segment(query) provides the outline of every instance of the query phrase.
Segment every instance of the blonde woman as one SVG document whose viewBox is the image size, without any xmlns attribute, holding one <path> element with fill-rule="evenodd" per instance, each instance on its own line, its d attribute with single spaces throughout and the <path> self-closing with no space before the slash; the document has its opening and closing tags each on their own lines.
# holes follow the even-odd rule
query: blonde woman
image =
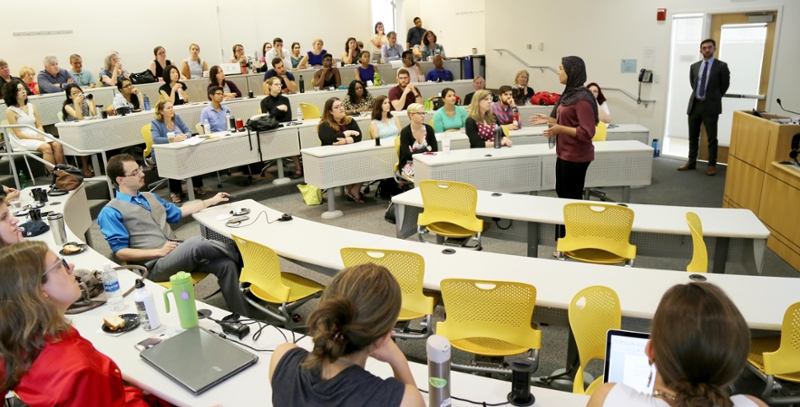
<svg viewBox="0 0 800 407">
<path fill-rule="evenodd" d="M 195 79 L 203 77 L 204 73 L 209 70 L 207 62 L 200 59 L 199 55 L 200 51 L 199 45 L 192 43 L 189 48 L 190 57 L 182 61 L 180 69 L 182 76 L 185 78 Z"/>
<path fill-rule="evenodd" d="M 400 133 L 399 166 L 403 175 L 413 179 L 414 175 L 413 160 L 413 155 L 421 153 L 434 152 L 438 151 L 438 145 L 433 128 L 425 122 L 425 112 L 424 105 L 416 103 L 412 103 L 406 110 L 410 120 L 410 124 L 402 129 Z"/>
<path fill-rule="evenodd" d="M 517 105 L 524 105 L 528 103 L 530 99 L 535 93 L 533 89 L 528 86 L 528 82 L 530 75 L 527 70 L 520 70 L 516 74 L 512 91 L 514 96 L 514 100 Z"/>
<path fill-rule="evenodd" d="M 104 59 L 104 66 L 99 75 L 101 82 L 106 86 L 116 86 L 118 79 L 131 79 L 128 71 L 124 70 L 118 53 L 116 52 L 109 52 Z"/>
<path fill-rule="evenodd" d="M 37 83 L 34 79 L 36 74 L 32 67 L 27 66 L 23 66 L 20 70 L 20 78 L 32 93 L 32 94 L 37 95 L 39 94 L 38 89 Z"/>
<path fill-rule="evenodd" d="M 305 55 L 298 66 L 298 69 L 304 69 L 310 66 L 312 67 L 319 66 L 323 65 L 323 58 L 328 52 L 323 48 L 324 44 L 322 39 L 316 38 L 312 43 L 312 50 L 307 52 L 306 57 Z"/>
<path fill-rule="evenodd" d="M 470 148 L 475 148 L 494 147 L 496 130 L 501 126 L 491 109 L 492 101 L 492 93 L 487 90 L 480 90 L 475 92 L 471 103 L 469 107 L 468 116 L 465 122 L 465 130 L 470 142 Z M 511 140 L 503 135 L 501 139 L 501 146 L 512 147 Z"/>
</svg>

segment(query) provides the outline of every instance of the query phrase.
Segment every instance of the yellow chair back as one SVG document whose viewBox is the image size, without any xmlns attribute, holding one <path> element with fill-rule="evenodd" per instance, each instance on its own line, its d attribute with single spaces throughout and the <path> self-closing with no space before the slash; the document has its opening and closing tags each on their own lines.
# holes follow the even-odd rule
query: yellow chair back
<svg viewBox="0 0 800 407">
<path fill-rule="evenodd" d="M 601 121 L 597 124 L 596 129 L 596 131 L 594 136 L 592 139 L 593 142 L 601 142 L 606 141 L 607 137 L 607 124 Z"/>
<path fill-rule="evenodd" d="M 372 263 L 387 268 L 399 283 L 402 293 L 402 309 L 399 320 L 404 320 L 403 315 L 407 314 L 406 310 L 421 315 L 417 316 L 432 315 L 435 304 L 435 298 L 424 296 L 423 291 L 423 281 L 425 265 L 423 257 L 416 253 L 402 251 L 365 248 L 346 247 L 341 249 L 340 253 L 345 267 L 368 263 Z"/>
<path fill-rule="evenodd" d="M 450 340 L 453 346 L 474 353 L 486 355 L 508 355 L 500 351 L 492 352 L 496 345 L 496 340 L 502 341 L 513 346 L 517 352 L 511 354 L 522 353 L 519 348 L 534 349 L 541 349 L 541 331 L 533 328 L 531 322 L 536 296 L 536 288 L 524 283 L 499 281 L 460 279 L 444 279 L 441 283 L 441 291 L 446 310 L 446 320 L 437 323 L 436 334 L 444 336 Z M 458 342 L 468 338 L 473 346 L 469 349 L 464 349 Z"/>
<path fill-rule="evenodd" d="M 299 105 L 304 119 L 314 119 L 321 118 L 320 109 L 315 105 L 307 103 L 302 103 L 302 101 Z"/>
<path fill-rule="evenodd" d="M 200 123 L 196 123 L 195 127 L 198 134 L 199 135 L 203 135 L 204 133 L 203 125 Z"/>
<path fill-rule="evenodd" d="M 708 266 L 708 255 L 706 246 L 703 237 L 703 232 L 701 220 L 697 214 L 692 212 L 686 212 L 686 219 L 691 231 L 693 244 L 693 256 L 691 261 L 687 266 L 687 272 L 697 272 L 706 273 Z"/>
<path fill-rule="evenodd" d="M 477 196 L 477 188 L 469 184 L 452 181 L 430 180 L 423 180 L 418 183 L 423 201 L 423 212 L 418 217 L 418 225 L 426 226 L 436 223 L 449 223 L 477 233 L 484 230 L 484 222 L 476 217 Z"/>
<path fill-rule="evenodd" d="M 615 291 L 607 287 L 601 286 L 592 286 L 582 290 L 574 296 L 569 306 L 568 313 L 570 326 L 577 345 L 580 358 L 580 365 L 574 381 L 573 392 L 577 394 L 591 394 L 598 385 L 603 383 L 603 376 L 599 377 L 590 385 L 588 389 L 584 390 L 584 372 L 587 365 L 592 359 L 604 359 L 606 347 L 606 332 L 610 329 L 621 329 L 621 311 L 619 298 Z"/>
<path fill-rule="evenodd" d="M 240 252 L 245 266 L 241 269 L 240 282 L 251 283 L 251 291 L 260 298 L 273 303 L 286 303 L 289 299 L 291 292 L 291 288 L 283 284 L 278 256 L 271 248 L 237 236 L 231 235 Z"/>
<path fill-rule="evenodd" d="M 396 154 L 398 158 L 397 162 L 394 165 L 394 172 L 396 173 L 400 171 L 399 164 L 400 143 L 400 137 L 399 135 L 394 138 L 394 145 L 396 153 Z"/>
<path fill-rule="evenodd" d="M 630 244 L 629 239 L 634 218 L 634 213 L 630 208 L 614 205 L 576 202 L 564 205 L 564 218 L 566 230 L 566 236 L 558 240 L 557 251 L 565 252 L 572 257 L 582 261 L 602 263 L 617 263 L 630 259 L 634 259 L 636 254 L 636 246 Z M 616 258 L 607 258 L 609 253 Z M 589 254 L 588 258 L 581 254 Z"/>
<path fill-rule="evenodd" d="M 764 369 L 764 373 L 768 375 L 775 375 L 779 376 L 789 373 L 800 372 L 800 301 L 791 305 L 785 312 L 781 330 L 780 347 L 776 351 L 763 353 Z"/>
<path fill-rule="evenodd" d="M 141 133 L 145 143 L 144 157 L 149 157 L 152 151 L 153 141 L 151 131 L 151 124 L 147 124 L 141 127 Z"/>
</svg>

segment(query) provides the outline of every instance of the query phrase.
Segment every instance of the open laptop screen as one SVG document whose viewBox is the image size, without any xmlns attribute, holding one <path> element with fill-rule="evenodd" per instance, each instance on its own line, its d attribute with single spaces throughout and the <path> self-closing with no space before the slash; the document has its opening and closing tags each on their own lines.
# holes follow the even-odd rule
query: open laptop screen
<svg viewBox="0 0 800 407">
<path fill-rule="evenodd" d="M 637 332 L 618 330 L 609 330 L 607 334 L 604 373 L 604 382 L 623 383 L 643 393 L 651 394 L 656 379 L 649 380 L 651 373 L 651 367 L 648 362 L 648 358 L 645 353 L 645 346 L 649 339 L 649 334 Z M 653 374 L 655 371 L 653 365 Z"/>
</svg>

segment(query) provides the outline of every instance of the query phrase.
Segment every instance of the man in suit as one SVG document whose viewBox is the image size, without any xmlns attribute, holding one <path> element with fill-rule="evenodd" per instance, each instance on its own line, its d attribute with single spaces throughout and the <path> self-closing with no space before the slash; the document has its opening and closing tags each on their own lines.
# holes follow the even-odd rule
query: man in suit
<svg viewBox="0 0 800 407">
<path fill-rule="evenodd" d="M 717 142 L 717 127 L 718 117 L 722 110 L 722 97 L 728 89 L 730 84 L 730 72 L 726 63 L 714 58 L 717 43 L 712 39 L 702 40 L 700 51 L 704 59 L 690 66 L 690 84 L 693 90 L 687 109 L 689 129 L 689 155 L 687 163 L 677 169 L 680 171 L 695 170 L 701 130 L 701 124 L 705 127 L 708 143 L 708 164 L 707 175 L 712 176 L 716 174 Z"/>
</svg>

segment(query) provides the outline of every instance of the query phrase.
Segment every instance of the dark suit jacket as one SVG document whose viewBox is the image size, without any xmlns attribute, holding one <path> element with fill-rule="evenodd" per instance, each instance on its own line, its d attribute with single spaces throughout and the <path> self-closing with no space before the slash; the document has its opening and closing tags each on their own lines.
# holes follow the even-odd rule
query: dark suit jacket
<svg viewBox="0 0 800 407">
<path fill-rule="evenodd" d="M 706 113 L 713 114 L 721 114 L 722 110 L 722 97 L 728 90 L 730 83 L 730 72 L 726 63 L 717 59 L 715 59 L 708 73 L 705 99 L 707 104 Z M 699 76 L 699 71 L 703 61 L 701 60 L 691 65 L 690 70 L 690 84 L 693 90 L 688 106 L 687 114 L 691 114 L 692 109 L 696 96 L 697 89 L 696 88 Z"/>
</svg>

